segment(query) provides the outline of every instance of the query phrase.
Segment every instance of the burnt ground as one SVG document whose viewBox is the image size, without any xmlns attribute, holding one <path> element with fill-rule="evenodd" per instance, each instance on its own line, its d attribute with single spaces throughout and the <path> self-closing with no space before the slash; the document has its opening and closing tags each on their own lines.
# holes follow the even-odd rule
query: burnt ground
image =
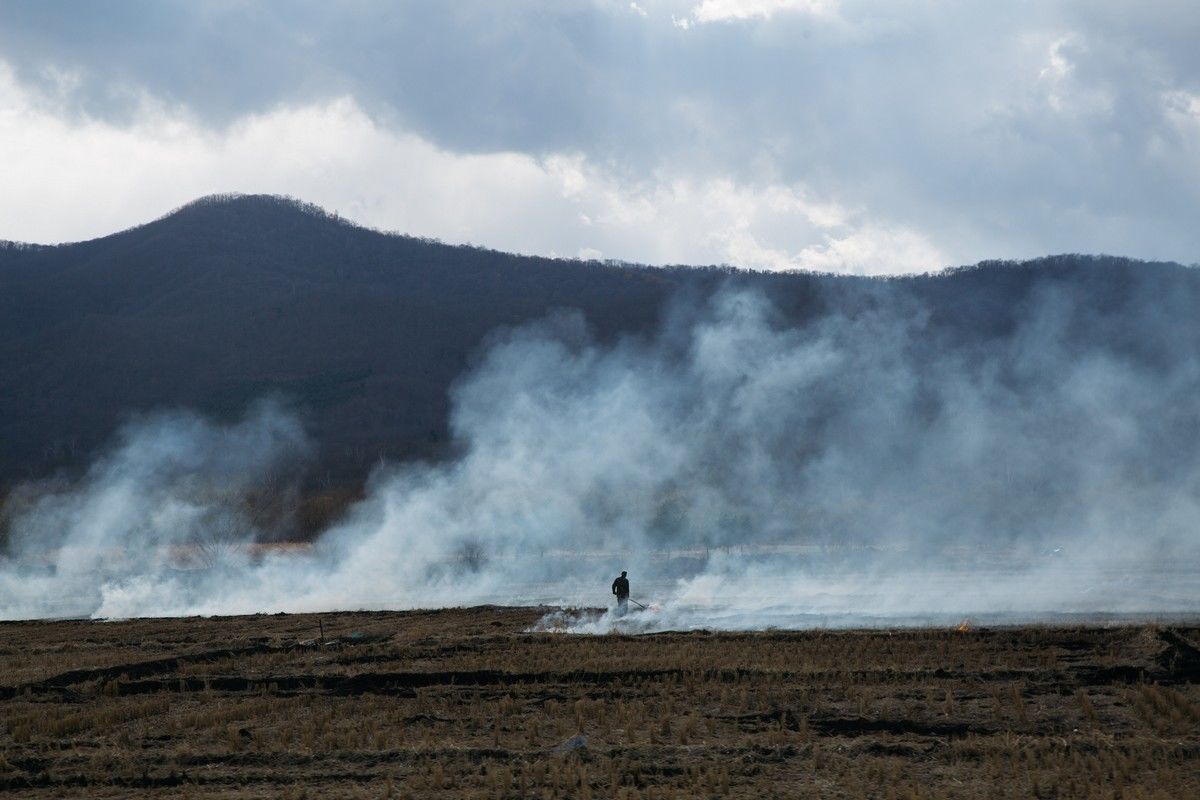
<svg viewBox="0 0 1200 800">
<path fill-rule="evenodd" d="M 0 623 L 0 791 L 35 797 L 268 797 L 689 798 L 698 797 L 943 798 L 1200 798 L 1200 626 L 1026 627 L 968 630 L 831 631 L 584 636 L 526 632 L 546 609 L 484 608 L 432 611 L 147 620 Z"/>
</svg>

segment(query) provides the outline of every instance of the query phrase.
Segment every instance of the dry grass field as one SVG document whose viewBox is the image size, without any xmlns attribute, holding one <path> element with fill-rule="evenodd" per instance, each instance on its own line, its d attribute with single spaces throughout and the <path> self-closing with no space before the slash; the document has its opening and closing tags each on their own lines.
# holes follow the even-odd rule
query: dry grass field
<svg viewBox="0 0 1200 800">
<path fill-rule="evenodd" d="M 1200 798 L 1200 627 L 1060 627 L 969 630 L 835 631 L 584 636 L 527 632 L 546 610 L 487 607 L 429 612 L 254 616 L 232 618 L 0 623 L 0 791 L 33 797 L 538 798 L 1177 798 Z"/>
</svg>

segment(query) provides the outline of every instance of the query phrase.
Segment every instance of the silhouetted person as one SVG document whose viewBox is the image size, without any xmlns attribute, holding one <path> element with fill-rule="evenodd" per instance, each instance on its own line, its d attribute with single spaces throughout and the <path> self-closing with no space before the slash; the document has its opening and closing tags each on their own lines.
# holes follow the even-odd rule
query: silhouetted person
<svg viewBox="0 0 1200 800">
<path fill-rule="evenodd" d="M 618 613 L 623 614 L 627 611 L 628 600 L 630 592 L 629 583 L 626 572 L 622 571 L 619 577 L 614 580 L 612 584 L 612 593 L 617 596 Z"/>
</svg>

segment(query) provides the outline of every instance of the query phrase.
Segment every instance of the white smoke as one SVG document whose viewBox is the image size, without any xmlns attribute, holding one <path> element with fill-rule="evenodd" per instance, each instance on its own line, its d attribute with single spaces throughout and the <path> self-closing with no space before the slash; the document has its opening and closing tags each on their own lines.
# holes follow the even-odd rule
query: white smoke
<svg viewBox="0 0 1200 800">
<path fill-rule="evenodd" d="M 181 564 L 170 546 L 203 543 L 215 527 L 248 542 L 265 535 L 246 514 L 247 497 L 307 452 L 298 422 L 277 406 L 262 406 L 236 425 L 221 426 L 178 413 L 137 422 L 80 483 L 11 508 L 9 554 L 0 565 L 0 617 L 89 615 L 106 617 L 506 604 L 605 605 L 612 575 L 629 569 L 636 598 L 652 608 L 622 619 L 595 613 L 547 618 L 545 626 L 581 630 L 929 623 L 973 617 L 1018 620 L 1077 613 L 1179 613 L 1200 611 L 1200 531 L 1200 437 L 1193 424 L 1200 373 L 1195 356 L 1182 352 L 1165 367 L 1078 342 L 1070 331 L 1086 309 L 1044 292 L 1012 334 L 973 344 L 944 341 L 922 305 L 894 292 L 885 303 L 861 303 L 802 326 L 789 325 L 759 294 L 730 290 L 695 304 L 680 303 L 657 335 L 599 344 L 571 311 L 493 337 L 480 364 L 453 389 L 452 430 L 463 455 L 449 463 L 393 465 L 376 471 L 361 502 L 302 556 L 271 551 L 251 557 L 235 546 L 219 563 Z"/>
<path fill-rule="evenodd" d="M 239 561 L 246 545 L 270 533 L 262 523 L 274 521 L 268 507 L 286 500 L 290 484 L 308 456 L 309 448 L 301 425 L 275 402 L 262 402 L 251 408 L 241 422 L 222 426 L 185 413 L 156 413 L 123 428 L 112 450 L 96 461 L 78 483 L 68 486 L 24 486 L 9 500 L 9 558 L 0 561 L 0 614 L 6 617 L 74 615 L 99 612 L 111 594 L 126 591 L 129 584 L 169 569 L 175 564 L 224 569 Z"/>
</svg>

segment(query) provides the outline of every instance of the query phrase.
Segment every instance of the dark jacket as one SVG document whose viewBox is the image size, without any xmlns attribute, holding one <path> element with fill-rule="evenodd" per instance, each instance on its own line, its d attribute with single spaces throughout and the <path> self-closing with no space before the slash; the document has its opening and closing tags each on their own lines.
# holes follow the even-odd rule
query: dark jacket
<svg viewBox="0 0 1200 800">
<path fill-rule="evenodd" d="M 628 579 L 624 577 L 617 577 L 612 584 L 612 593 L 616 595 L 619 598 L 628 597 L 630 592 Z"/>
</svg>

